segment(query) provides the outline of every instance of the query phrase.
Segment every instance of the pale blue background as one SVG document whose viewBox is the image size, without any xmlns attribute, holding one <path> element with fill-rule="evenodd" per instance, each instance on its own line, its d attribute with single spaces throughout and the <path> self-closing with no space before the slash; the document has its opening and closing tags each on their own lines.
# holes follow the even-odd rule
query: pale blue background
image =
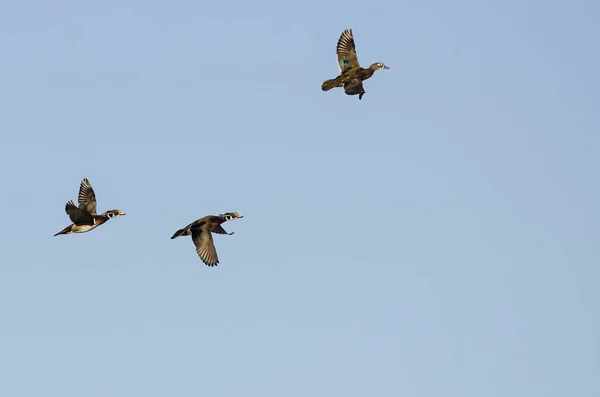
<svg viewBox="0 0 600 397">
<path fill-rule="evenodd" d="M 0 395 L 12 397 L 219 396 L 596 397 L 600 395 L 600 225 L 599 150 L 600 58 L 598 48 L 600 4 L 596 1 L 316 1 L 288 2 L 107 1 L 36 1 L 0 2 L 0 161 L 2 222 L 0 268 Z M 338 89 L 323 94 L 320 82 L 336 76 L 335 43 L 344 28 L 353 28 L 362 65 L 382 60 L 392 68 L 367 80 L 362 102 Z M 214 237 L 222 264 L 208 269 L 197 257 L 190 239 L 169 240 L 174 231 L 203 215 L 237 210 L 246 217 L 223 225 L 235 235 Z M 118 208 L 128 213 L 88 234 L 51 237 L 68 224 L 64 202 L 75 198 L 82 177 L 88 177 L 96 190 L 99 210 Z"/>
</svg>

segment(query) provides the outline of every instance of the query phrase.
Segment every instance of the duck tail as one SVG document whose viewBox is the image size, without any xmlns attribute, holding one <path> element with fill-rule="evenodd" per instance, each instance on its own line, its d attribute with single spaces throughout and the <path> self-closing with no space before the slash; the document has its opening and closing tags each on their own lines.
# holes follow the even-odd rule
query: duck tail
<svg viewBox="0 0 600 397">
<path fill-rule="evenodd" d="M 61 235 L 64 234 L 70 234 L 72 225 L 70 225 L 68 226 L 59 232 L 54 235 L 55 236 Z"/>
<path fill-rule="evenodd" d="M 336 87 L 340 87 L 344 85 L 341 81 L 341 76 L 339 76 L 334 79 L 330 79 L 323 82 L 322 87 L 322 91 L 327 91 L 332 89 Z"/>
<path fill-rule="evenodd" d="M 186 234 L 186 227 L 175 232 L 171 239 L 174 239 L 178 237 L 182 236 Z"/>
</svg>

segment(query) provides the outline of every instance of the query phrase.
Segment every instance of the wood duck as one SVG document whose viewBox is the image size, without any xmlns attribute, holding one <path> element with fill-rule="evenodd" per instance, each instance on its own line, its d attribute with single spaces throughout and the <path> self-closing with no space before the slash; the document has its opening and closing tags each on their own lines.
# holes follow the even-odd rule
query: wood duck
<svg viewBox="0 0 600 397">
<path fill-rule="evenodd" d="M 221 224 L 232 219 L 242 218 L 244 217 L 235 212 L 221 214 L 217 216 L 212 215 L 206 216 L 197 220 L 183 228 L 175 232 L 171 239 L 174 239 L 181 236 L 191 236 L 197 252 L 203 262 L 210 267 L 216 266 L 219 262 L 215 246 L 213 242 L 212 233 L 232 235 L 235 232 L 228 233 L 222 228 Z"/>
<path fill-rule="evenodd" d="M 107 211 L 97 216 L 96 209 L 97 204 L 94 190 L 86 177 L 81 181 L 78 197 L 78 202 L 79 206 L 75 205 L 72 200 L 68 201 L 65 206 L 65 210 L 70 219 L 73 223 L 54 235 L 55 236 L 63 234 L 84 233 L 94 229 L 110 219 L 126 214 L 117 209 Z"/>
<path fill-rule="evenodd" d="M 334 79 L 326 80 L 322 85 L 322 90 L 327 91 L 337 87 L 343 87 L 346 95 L 359 95 L 359 100 L 361 100 L 363 95 L 366 93 L 363 88 L 363 81 L 370 78 L 376 70 L 390 69 L 389 67 L 380 62 L 371 64 L 369 68 L 363 68 L 360 66 L 355 48 L 355 43 L 353 38 L 352 29 L 343 31 L 338 41 L 336 49 L 337 54 L 338 66 L 340 71 L 340 75 Z"/>
</svg>

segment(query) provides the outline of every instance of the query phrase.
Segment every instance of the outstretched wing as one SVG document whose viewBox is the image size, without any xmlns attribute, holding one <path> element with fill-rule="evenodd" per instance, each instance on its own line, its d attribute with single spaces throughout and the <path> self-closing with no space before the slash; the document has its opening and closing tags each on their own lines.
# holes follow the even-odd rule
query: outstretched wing
<svg viewBox="0 0 600 397">
<path fill-rule="evenodd" d="M 90 183 L 87 178 L 84 178 L 81 183 L 78 198 L 79 208 L 86 211 L 92 215 L 96 215 L 96 198 L 95 193 Z"/>
<path fill-rule="evenodd" d="M 339 69 L 341 73 L 349 69 L 360 67 L 357 57 L 355 47 L 355 43 L 353 38 L 352 29 L 348 30 L 345 30 L 341 35 L 338 41 L 336 49 L 338 64 Z"/>
<path fill-rule="evenodd" d="M 356 78 L 346 82 L 344 85 L 344 90 L 346 94 L 351 95 L 355 95 L 359 94 L 364 93 L 364 90 L 362 80 L 358 78 Z"/>
<path fill-rule="evenodd" d="M 231 235 L 235 233 L 233 232 L 229 233 L 225 231 L 221 225 L 213 225 L 211 228 L 211 232 L 221 234 Z"/>
<path fill-rule="evenodd" d="M 81 225 L 94 225 L 94 220 L 92 215 L 86 211 L 79 208 L 74 204 L 72 200 L 67 202 L 65 206 L 65 210 L 71 220 L 74 224 Z"/>
<path fill-rule="evenodd" d="M 212 235 L 210 231 L 210 227 L 208 222 L 201 227 L 192 227 L 191 231 L 192 233 L 192 240 L 196 248 L 196 250 L 199 256 L 204 263 L 209 266 L 216 266 L 219 262 L 215 246 L 214 245 Z"/>
</svg>

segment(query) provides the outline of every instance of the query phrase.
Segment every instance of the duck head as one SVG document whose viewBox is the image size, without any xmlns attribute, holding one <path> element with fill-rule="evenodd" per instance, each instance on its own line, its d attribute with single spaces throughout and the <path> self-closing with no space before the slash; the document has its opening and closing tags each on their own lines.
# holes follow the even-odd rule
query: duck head
<svg viewBox="0 0 600 397">
<path fill-rule="evenodd" d="M 229 213 L 225 213 L 218 215 L 226 221 L 228 221 L 233 219 L 242 218 L 244 217 L 240 215 L 236 212 L 231 212 Z"/>
<path fill-rule="evenodd" d="M 113 209 L 115 210 L 109 210 L 104 213 L 104 215 L 105 215 L 110 219 L 120 216 L 122 216 L 127 215 L 118 209 Z"/>
<path fill-rule="evenodd" d="M 378 70 L 391 69 L 383 63 L 379 62 L 377 63 L 372 63 L 374 64 L 370 65 L 370 69 L 374 70 Z"/>
</svg>

